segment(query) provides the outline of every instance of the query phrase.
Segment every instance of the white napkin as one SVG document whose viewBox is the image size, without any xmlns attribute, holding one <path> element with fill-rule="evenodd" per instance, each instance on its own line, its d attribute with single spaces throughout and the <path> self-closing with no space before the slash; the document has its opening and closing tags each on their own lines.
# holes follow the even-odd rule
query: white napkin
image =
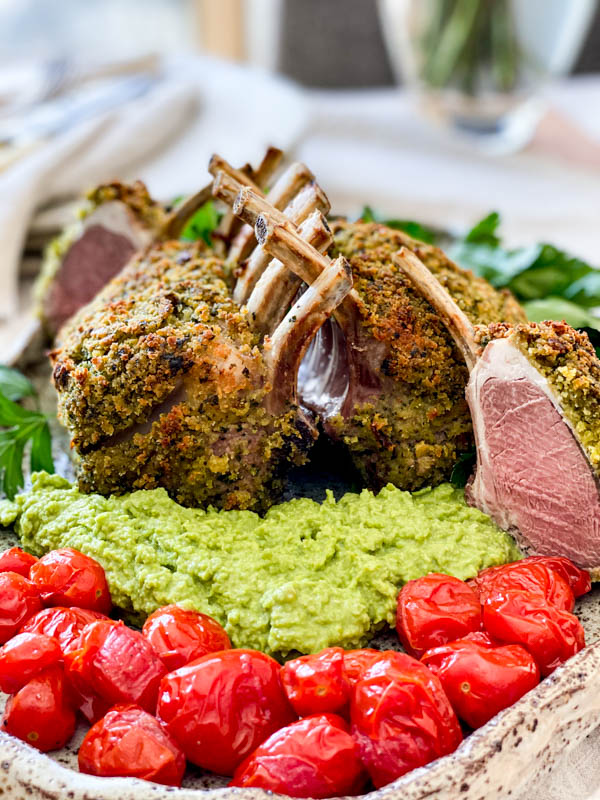
<svg viewBox="0 0 600 800">
<path fill-rule="evenodd" d="M 160 149 L 172 137 L 178 136 L 195 111 L 197 93 L 193 85 L 177 82 L 164 82 L 144 96 L 116 110 L 85 122 L 53 140 L 0 174 L 0 319 L 9 317 L 16 312 L 18 303 L 18 273 L 22 249 L 30 219 L 37 208 L 53 199 L 78 195 L 94 184 L 117 177 L 132 164 Z"/>
</svg>

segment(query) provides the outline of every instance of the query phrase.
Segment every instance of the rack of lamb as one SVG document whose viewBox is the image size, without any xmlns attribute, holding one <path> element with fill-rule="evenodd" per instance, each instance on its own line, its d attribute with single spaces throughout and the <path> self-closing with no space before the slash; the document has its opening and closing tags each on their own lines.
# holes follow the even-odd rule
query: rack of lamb
<svg viewBox="0 0 600 800">
<path fill-rule="evenodd" d="M 376 490 L 390 482 L 403 489 L 413 490 L 447 480 L 459 455 L 473 447 L 472 426 L 464 392 L 468 377 L 460 352 L 435 309 L 418 293 L 392 258 L 404 245 L 424 260 L 474 324 L 504 320 L 516 323 L 526 320 L 522 310 L 509 292 L 498 292 L 487 282 L 453 264 L 440 249 L 415 240 L 400 232 L 376 223 L 337 221 L 332 224 L 334 240 L 329 252 L 332 257 L 344 256 L 351 265 L 354 287 L 314 339 L 300 368 L 298 393 L 302 404 L 319 416 L 325 435 L 342 444 L 366 485 Z M 314 253 L 285 219 L 265 199 L 224 172 L 222 160 L 213 161 L 208 169 L 216 176 L 212 192 L 248 224 L 255 225 L 265 257 L 253 258 L 239 268 L 234 294 L 260 321 L 262 333 L 269 334 L 279 322 L 303 283 L 311 284 L 329 261 Z"/>
<path fill-rule="evenodd" d="M 159 239 L 137 253 L 122 271 L 60 331 L 57 347 L 51 354 L 60 418 L 69 429 L 78 458 L 80 488 L 105 494 L 162 486 L 182 504 L 264 509 L 277 499 L 288 467 L 303 462 L 317 432 L 312 415 L 299 406 L 296 392 L 298 367 L 313 336 L 353 285 L 347 261 L 341 255 L 319 274 L 267 338 L 262 335 L 263 317 L 249 314 L 231 295 L 229 270 L 223 258 L 203 244 Z M 269 189 L 269 196 L 315 248 L 328 249 L 332 235 L 322 215 L 330 206 L 305 165 L 292 164 Z M 229 253 L 260 255 L 252 229 L 227 221 L 231 243 Z M 222 163 L 233 179 L 261 191 L 243 172 Z M 263 314 L 274 315 L 269 303 L 264 303 Z"/>
<path fill-rule="evenodd" d="M 597 576 L 600 572 L 600 362 L 588 337 L 561 321 L 512 325 L 502 323 L 474 327 L 424 264 L 405 248 L 396 256 L 396 262 L 443 319 L 461 351 L 470 372 L 466 395 L 473 421 L 477 448 L 477 468 L 467 487 L 468 501 L 492 517 L 501 528 L 511 532 L 527 551 L 545 555 L 564 555 Z"/>
</svg>

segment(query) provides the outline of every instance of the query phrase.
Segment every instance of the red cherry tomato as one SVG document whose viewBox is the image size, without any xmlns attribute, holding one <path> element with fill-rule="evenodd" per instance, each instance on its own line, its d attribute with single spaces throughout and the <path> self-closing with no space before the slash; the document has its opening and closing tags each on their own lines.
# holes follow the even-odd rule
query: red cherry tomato
<svg viewBox="0 0 600 800">
<path fill-rule="evenodd" d="M 21 633 L 10 639 L 0 650 L 0 691 L 9 694 L 13 694 L 23 687 L 30 679 L 43 670 L 62 661 L 62 652 L 57 641 L 42 634 L 30 633 Z"/>
<path fill-rule="evenodd" d="M 69 704 L 65 687 L 63 671 L 60 666 L 53 666 L 37 675 L 8 700 L 2 720 L 2 729 L 43 752 L 61 748 L 70 740 L 75 730 L 76 718 L 75 712 Z"/>
<path fill-rule="evenodd" d="M 92 623 L 86 627 L 76 645 L 65 654 L 65 668 L 67 677 L 76 691 L 85 698 L 98 698 L 110 706 L 120 703 L 135 703 L 151 713 L 155 711 L 159 683 L 166 672 L 166 668 L 141 633 L 113 620 L 101 620 Z M 97 707 L 102 708 L 101 702 Z"/>
<path fill-rule="evenodd" d="M 108 619 L 105 615 L 87 609 L 55 607 L 43 609 L 29 619 L 20 629 L 20 633 L 39 633 L 56 639 L 64 654 L 78 640 L 85 627 L 92 622 L 101 619 Z"/>
<path fill-rule="evenodd" d="M 363 678 L 368 669 L 375 663 L 395 651 L 380 651 L 373 649 L 364 648 L 355 650 L 345 651 L 344 656 L 344 676 L 348 686 L 348 691 L 350 696 L 352 686 Z"/>
<path fill-rule="evenodd" d="M 344 650 L 338 646 L 323 650 L 319 654 L 300 657 L 287 662 L 281 669 L 281 681 L 289 701 L 298 716 L 325 713 L 340 713 L 346 709 L 349 699 L 349 688 L 344 673 Z"/>
<path fill-rule="evenodd" d="M 587 593 L 591 590 L 591 580 L 589 572 L 578 567 L 569 559 L 565 557 L 555 556 L 531 556 L 524 560 L 527 563 L 542 563 L 559 574 L 570 586 L 576 599 L 577 598 Z"/>
<path fill-rule="evenodd" d="M 81 745 L 78 756 L 80 772 L 106 777 L 134 777 L 165 785 L 180 786 L 186 767 L 185 756 L 157 719 L 138 706 L 129 704 L 115 706 L 88 731 Z"/>
<path fill-rule="evenodd" d="M 279 675 L 280 667 L 274 659 L 257 651 L 239 649 L 225 651 L 205 656 L 167 675 L 161 683 L 157 713 L 190 761 L 203 768 L 224 775 L 232 775 L 240 762 L 273 733 L 293 721 L 295 717 L 281 686 Z"/>
<path fill-rule="evenodd" d="M 275 732 L 248 757 L 238 768 L 230 785 L 240 787 L 255 787 L 299 798 L 325 798 L 359 794 L 369 779 L 358 756 L 358 749 L 349 731 L 347 723 L 339 716 L 332 714 L 322 714 L 307 717 Z"/>
<path fill-rule="evenodd" d="M 14 572 L 0 573 L 0 645 L 6 643 L 30 617 L 37 613 L 41 608 L 41 602 L 38 590 L 29 580 Z"/>
<path fill-rule="evenodd" d="M 0 553 L 0 572 L 14 572 L 28 578 L 32 565 L 36 563 L 38 559 L 18 547 L 13 547 Z"/>
<path fill-rule="evenodd" d="M 473 588 L 478 592 L 480 601 L 483 605 L 491 598 L 508 591 L 517 590 L 524 594 L 539 596 L 551 605 L 555 607 L 569 612 L 573 610 L 575 601 L 573 592 L 568 582 L 555 570 L 542 563 L 525 560 L 483 570 L 472 582 Z"/>
<path fill-rule="evenodd" d="M 422 658 L 422 662 L 437 675 L 458 717 L 472 728 L 479 728 L 500 711 L 511 705 L 539 683 L 540 675 L 536 662 L 527 650 L 520 645 L 508 645 L 496 647 L 470 639 L 462 639 L 427 651 Z"/>
<path fill-rule="evenodd" d="M 523 594 L 518 590 L 506 590 L 500 595 L 490 598 L 483 607 L 483 619 L 485 628 L 494 638 L 503 643 L 521 644 L 531 653 L 538 665 L 542 676 L 547 676 L 558 666 L 585 646 L 584 631 L 578 619 L 572 614 L 549 604 L 540 595 L 530 594 Z"/>
<path fill-rule="evenodd" d="M 52 551 L 43 557 L 31 568 L 30 577 L 38 588 L 44 605 L 49 606 L 74 606 L 94 610 L 107 615 L 112 607 L 109 589 L 103 568 L 97 561 L 70 547 Z"/>
<path fill-rule="evenodd" d="M 474 591 L 462 581 L 454 577 L 437 573 L 431 573 L 421 578 L 408 582 L 401 590 L 398 597 L 397 616 L 397 632 L 406 651 L 410 654 L 419 657 L 428 649 L 462 637 L 481 628 L 481 605 Z"/>
<path fill-rule="evenodd" d="M 455 750 L 462 738 L 460 725 L 438 678 L 422 664 L 404 653 L 390 653 L 366 672 L 365 676 L 354 688 L 351 700 L 352 733 L 358 744 L 360 756 L 376 787 L 384 786 L 409 771 Z"/>
<path fill-rule="evenodd" d="M 170 672 L 209 653 L 231 648 L 231 643 L 223 627 L 214 619 L 197 611 L 185 610 L 176 605 L 169 605 L 157 610 L 146 619 L 142 632 Z"/>
</svg>

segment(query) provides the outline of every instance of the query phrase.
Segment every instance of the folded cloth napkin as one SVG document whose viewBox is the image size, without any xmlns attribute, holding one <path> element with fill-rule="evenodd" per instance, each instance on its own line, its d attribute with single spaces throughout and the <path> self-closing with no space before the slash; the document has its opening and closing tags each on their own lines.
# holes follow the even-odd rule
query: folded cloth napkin
<svg viewBox="0 0 600 800">
<path fill-rule="evenodd" d="M 83 122 L 47 143 L 0 173 L 0 320 L 15 313 L 18 302 L 18 273 L 22 249 L 31 217 L 37 208 L 53 199 L 76 196 L 95 183 L 113 179 L 132 164 L 150 156 L 184 128 L 195 112 L 197 92 L 192 84 L 164 81 L 142 97 L 119 108 Z"/>
</svg>

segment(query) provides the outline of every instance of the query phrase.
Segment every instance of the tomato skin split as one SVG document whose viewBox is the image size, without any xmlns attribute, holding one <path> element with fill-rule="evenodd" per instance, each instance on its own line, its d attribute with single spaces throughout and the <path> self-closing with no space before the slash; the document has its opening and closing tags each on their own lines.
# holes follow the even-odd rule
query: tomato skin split
<svg viewBox="0 0 600 800">
<path fill-rule="evenodd" d="M 132 704 L 120 704 L 111 708 L 106 715 L 92 726 L 83 740 L 78 757 L 80 772 L 105 777 L 134 777 L 161 784 L 180 787 L 186 766 L 185 756 L 157 719 L 140 707 Z"/>
<path fill-rule="evenodd" d="M 0 645 L 4 644 L 18 632 L 22 625 L 42 608 L 39 592 L 32 582 L 17 573 L 11 572 L 1 572 L 0 577 Z"/>
<path fill-rule="evenodd" d="M 109 590 L 103 567 L 95 560 L 71 548 L 62 548 L 50 552 L 33 565 L 30 572 L 31 579 L 38 588 L 43 604 L 47 606 L 73 606 L 97 611 L 103 614 L 109 614 L 112 606 Z"/>
<path fill-rule="evenodd" d="M 191 762 L 202 768 L 224 775 L 233 775 L 239 764 L 274 732 L 294 721 L 296 717 L 281 686 L 279 674 L 280 666 L 275 660 L 258 651 L 235 649 L 207 655 L 167 675 L 160 685 L 157 715 Z"/>
<path fill-rule="evenodd" d="M 58 666 L 52 666 L 38 674 L 8 700 L 2 720 L 2 729 L 41 751 L 46 752 L 62 748 L 71 738 L 75 730 L 76 720 L 75 712 L 70 703 L 66 689 L 63 670 Z"/>
<path fill-rule="evenodd" d="M 155 712 L 159 684 L 167 670 L 148 642 L 141 633 L 113 620 L 100 620 L 87 625 L 78 641 L 65 655 L 65 669 L 67 677 L 79 701 L 80 708 L 87 718 L 94 721 L 113 705 L 121 703 L 134 703 L 151 713 Z"/>
<path fill-rule="evenodd" d="M 525 560 L 483 570 L 470 584 L 478 594 L 481 604 L 485 605 L 487 601 L 506 591 L 519 591 L 523 594 L 539 597 L 552 606 L 565 611 L 572 612 L 575 604 L 575 598 L 569 582 L 559 573 L 545 563 L 534 561 Z"/>
<path fill-rule="evenodd" d="M 281 669 L 281 681 L 289 701 L 298 716 L 329 713 L 348 714 L 349 688 L 344 671 L 344 662 L 345 654 L 343 648 L 333 647 L 325 649 L 318 654 L 299 657 L 287 662 Z"/>
<path fill-rule="evenodd" d="M 13 547 L 0 553 L 0 572 L 14 572 L 21 575 L 26 578 L 30 578 L 29 577 L 31 567 L 39 560 L 25 551 L 18 547 Z"/>
<path fill-rule="evenodd" d="M 141 631 L 170 672 L 209 653 L 230 649 L 232 645 L 226 632 L 216 620 L 199 612 L 185 610 L 176 605 L 169 605 L 159 609 L 148 617 Z"/>
<path fill-rule="evenodd" d="M 405 584 L 398 595 L 396 630 L 405 651 L 418 659 L 427 650 L 465 636 L 470 633 L 481 629 L 481 606 L 477 594 L 464 582 L 454 577 L 439 573 L 429 573 L 428 575 Z"/>
<path fill-rule="evenodd" d="M 581 650 L 585 645 L 585 635 L 580 622 L 573 614 L 551 605 L 538 595 L 526 594 L 513 589 L 491 598 L 484 604 L 483 617 L 485 629 L 499 642 L 506 644 L 520 644 L 531 653 L 539 667 L 542 677 L 548 676 L 554 669 Z"/>
<path fill-rule="evenodd" d="M 10 639 L 0 650 L 0 690 L 7 694 L 12 694 L 18 691 L 30 680 L 40 672 L 53 665 L 62 664 L 62 651 L 57 641 L 42 634 L 28 633 L 21 633 Z"/>
<path fill-rule="evenodd" d="M 376 788 L 384 786 L 413 769 L 454 751 L 463 738 L 460 725 L 439 680 L 427 667 L 406 654 L 393 652 L 372 666 L 354 687 L 351 700 L 351 712 L 352 734 L 358 743 L 360 756 Z"/>
<path fill-rule="evenodd" d="M 237 769 L 230 786 L 260 788 L 298 798 L 325 798 L 359 794 L 364 789 L 368 776 L 359 758 L 357 745 L 350 734 L 347 722 L 338 715 L 330 714 L 308 716 L 281 729 L 273 734 L 254 751 Z"/>
<path fill-rule="evenodd" d="M 537 664 L 529 652 L 520 645 L 494 646 L 490 643 L 476 640 L 482 634 L 474 634 L 472 638 L 459 640 L 426 652 L 421 661 L 437 675 L 458 717 L 473 729 L 480 727 L 502 710 L 510 706 L 539 683 L 540 675 Z"/>
</svg>

